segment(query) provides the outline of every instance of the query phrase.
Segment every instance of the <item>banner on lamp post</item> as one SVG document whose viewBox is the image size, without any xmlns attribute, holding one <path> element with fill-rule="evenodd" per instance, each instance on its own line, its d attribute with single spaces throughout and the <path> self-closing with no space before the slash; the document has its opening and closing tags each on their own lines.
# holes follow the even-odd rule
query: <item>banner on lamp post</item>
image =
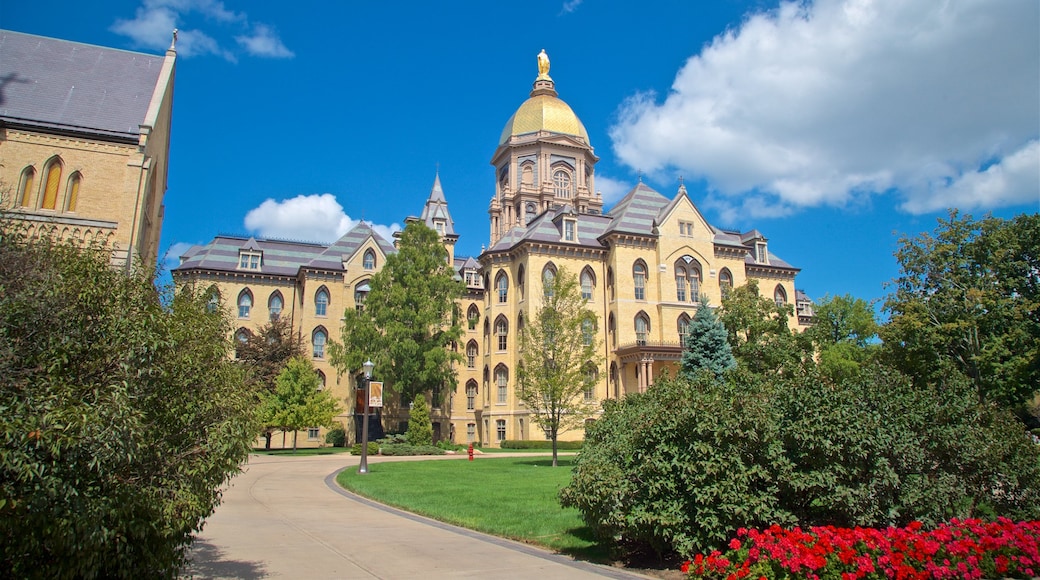
<svg viewBox="0 0 1040 580">
<path fill-rule="evenodd" d="M 373 381 L 369 383 L 369 404 L 370 408 L 381 408 L 383 405 L 383 383 Z"/>
</svg>

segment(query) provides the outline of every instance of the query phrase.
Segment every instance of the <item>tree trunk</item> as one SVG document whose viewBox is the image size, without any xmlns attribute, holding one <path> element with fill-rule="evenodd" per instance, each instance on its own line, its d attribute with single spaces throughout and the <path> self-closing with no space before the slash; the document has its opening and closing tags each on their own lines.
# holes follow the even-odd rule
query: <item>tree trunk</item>
<svg viewBox="0 0 1040 580">
<path fill-rule="evenodd" d="M 295 454 L 297 449 L 297 433 L 299 432 L 294 430 L 293 437 L 293 454 Z"/>
<path fill-rule="evenodd" d="M 265 450 L 269 451 L 271 447 L 272 434 L 270 430 L 266 430 L 264 434 L 265 438 Z"/>
<path fill-rule="evenodd" d="M 558 465 L 557 444 L 558 432 L 553 431 L 552 436 L 552 467 L 557 467 Z"/>
</svg>

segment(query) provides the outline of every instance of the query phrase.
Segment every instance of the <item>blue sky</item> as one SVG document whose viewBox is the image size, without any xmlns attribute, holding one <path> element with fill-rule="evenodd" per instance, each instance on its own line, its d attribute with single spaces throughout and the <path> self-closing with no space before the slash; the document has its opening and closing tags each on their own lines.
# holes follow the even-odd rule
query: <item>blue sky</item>
<svg viewBox="0 0 1040 580">
<path fill-rule="evenodd" d="M 883 298 L 898 267 L 892 255 L 900 235 L 931 231 L 948 206 L 979 216 L 989 213 L 1004 217 L 1040 211 L 1040 5 L 1034 0 L 923 2 L 887 0 L 818 0 L 814 2 L 646 0 L 638 3 L 589 0 L 510 2 L 293 2 L 167 0 L 0 2 L 0 28 L 162 55 L 174 26 L 179 29 L 173 133 L 162 250 L 175 255 L 191 244 L 204 243 L 220 232 L 328 242 L 361 218 L 388 232 L 420 212 L 438 170 L 459 234 L 458 255 L 478 255 L 488 239 L 487 207 L 495 188 L 490 160 L 504 124 L 532 89 L 539 49 L 548 52 L 557 89 L 587 127 L 598 156 L 597 185 L 610 205 L 641 179 L 670 198 L 683 177 L 693 200 L 713 225 L 744 231 L 755 227 L 769 238 L 771 251 L 802 270 L 796 284 L 814 298 L 847 293 L 870 300 Z"/>
</svg>

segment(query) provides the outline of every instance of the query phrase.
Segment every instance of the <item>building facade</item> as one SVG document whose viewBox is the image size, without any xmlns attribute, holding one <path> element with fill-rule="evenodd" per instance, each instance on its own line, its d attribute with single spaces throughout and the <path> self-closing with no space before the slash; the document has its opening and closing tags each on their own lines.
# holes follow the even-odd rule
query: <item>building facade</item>
<svg viewBox="0 0 1040 580">
<path fill-rule="evenodd" d="M 757 231 L 739 232 L 716 228 L 706 221 L 681 183 L 670 199 L 641 182 L 607 212 L 595 185 L 596 157 L 583 124 L 555 90 L 546 59 L 539 59 L 539 72 L 529 97 L 508 120 L 491 160 L 496 184 L 489 206 L 489 244 L 478 258 L 454 256 L 458 237 L 438 175 L 419 219 L 440 233 L 466 291 L 458 306 L 464 317 L 462 338 L 456 346 L 465 361 L 457 367 L 458 385 L 431 414 L 436 437 L 496 446 L 506 439 L 541 439 L 545 437 L 515 396 L 518 334 L 540 307 L 544 281 L 564 270 L 576 276 L 598 322 L 586 332 L 602 351 L 595 388 L 583 394 L 590 401 L 604 401 L 647 390 L 662 373 L 677 373 L 687 328 L 704 294 L 710 307 L 718 307 L 728 289 L 756 280 L 762 292 L 778 302 L 798 304 L 788 323 L 793 329 L 809 323 L 808 301 L 794 286 L 798 270 L 770 251 L 767 238 Z M 237 312 L 244 332 L 267 321 L 276 303 L 281 316 L 288 313 L 297 332 L 309 342 L 313 360 L 333 394 L 348 405 L 340 419 L 351 433 L 357 387 L 352 377 L 338 376 L 323 354 L 324 341 L 339 334 L 339 313 L 363 303 L 369 278 L 394 248 L 363 223 L 334 244 L 323 246 L 220 236 L 208 244 L 190 249 L 174 272 L 177 281 L 203 280 L 214 285 Z M 398 431 L 400 417 L 382 417 L 387 431 Z M 582 431 L 561 433 L 562 439 L 581 439 Z M 311 443 L 320 441 L 320 430 L 311 430 Z"/>
<path fill-rule="evenodd" d="M 8 31 L 0 30 L 0 165 L 0 191 L 3 211 L 26 223 L 31 234 L 107 244 L 113 250 L 113 263 L 127 266 L 137 259 L 150 266 L 156 261 L 164 211 L 163 200 L 166 192 L 176 56 L 173 44 L 164 56 L 155 56 Z"/>
</svg>

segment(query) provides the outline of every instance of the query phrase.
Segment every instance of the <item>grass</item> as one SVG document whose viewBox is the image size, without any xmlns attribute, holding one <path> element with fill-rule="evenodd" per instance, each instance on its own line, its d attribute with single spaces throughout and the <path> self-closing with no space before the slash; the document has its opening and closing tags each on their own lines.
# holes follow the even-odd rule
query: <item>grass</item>
<svg viewBox="0 0 1040 580">
<path fill-rule="evenodd" d="M 608 560 L 609 551 L 595 541 L 576 509 L 560 507 L 557 492 L 570 481 L 574 457 L 559 457 L 559 467 L 551 468 L 551 457 L 503 457 L 479 458 L 475 461 L 455 460 L 381 463 L 370 466 L 369 474 L 360 475 L 353 469 L 345 469 L 337 478 L 338 483 L 345 488 L 377 501 L 462 527 L 541 546 L 582 559 L 603 562 Z"/>
<path fill-rule="evenodd" d="M 252 453 L 262 455 L 293 456 L 304 456 L 327 455 L 350 452 L 350 447 L 322 447 L 320 448 L 298 448 L 294 454 L 292 448 L 284 449 L 273 449 L 267 450 L 263 448 L 254 448 Z"/>
</svg>

